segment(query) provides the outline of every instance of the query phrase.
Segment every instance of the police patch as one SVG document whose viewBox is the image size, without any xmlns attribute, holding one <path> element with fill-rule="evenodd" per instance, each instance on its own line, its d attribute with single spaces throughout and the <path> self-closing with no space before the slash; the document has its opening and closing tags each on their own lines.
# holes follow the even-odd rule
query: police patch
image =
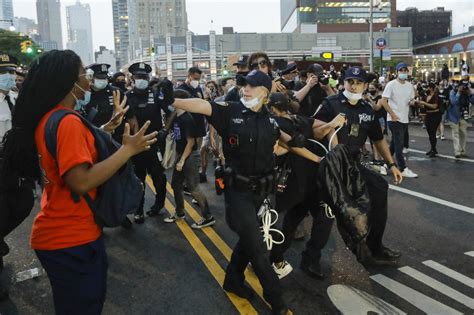
<svg viewBox="0 0 474 315">
<path fill-rule="evenodd" d="M 101 69 L 102 72 L 108 72 L 107 65 L 106 64 L 102 64 Z"/>
<path fill-rule="evenodd" d="M 360 68 L 355 67 L 352 69 L 352 73 L 355 75 L 359 75 L 360 73 Z"/>
</svg>

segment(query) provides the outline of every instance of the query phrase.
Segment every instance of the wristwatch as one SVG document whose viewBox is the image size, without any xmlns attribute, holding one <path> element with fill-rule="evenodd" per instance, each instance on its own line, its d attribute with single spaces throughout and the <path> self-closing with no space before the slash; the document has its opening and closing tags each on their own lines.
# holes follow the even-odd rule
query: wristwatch
<svg viewBox="0 0 474 315">
<path fill-rule="evenodd" d="M 394 165 L 396 167 L 397 166 L 396 163 L 389 163 L 388 166 L 390 170 Z"/>
</svg>

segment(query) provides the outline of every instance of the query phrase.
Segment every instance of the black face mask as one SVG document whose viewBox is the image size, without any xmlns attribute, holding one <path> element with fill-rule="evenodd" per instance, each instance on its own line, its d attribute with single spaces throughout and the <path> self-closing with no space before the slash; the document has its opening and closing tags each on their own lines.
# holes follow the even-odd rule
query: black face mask
<svg viewBox="0 0 474 315">
<path fill-rule="evenodd" d="M 249 72 L 248 71 L 246 72 L 238 72 L 236 75 L 236 84 L 239 86 L 244 86 L 246 84 L 245 81 L 244 77 L 248 75 Z"/>
<path fill-rule="evenodd" d="M 116 85 L 114 86 L 122 90 L 126 90 L 126 87 L 125 82 L 117 82 L 113 85 Z"/>
</svg>

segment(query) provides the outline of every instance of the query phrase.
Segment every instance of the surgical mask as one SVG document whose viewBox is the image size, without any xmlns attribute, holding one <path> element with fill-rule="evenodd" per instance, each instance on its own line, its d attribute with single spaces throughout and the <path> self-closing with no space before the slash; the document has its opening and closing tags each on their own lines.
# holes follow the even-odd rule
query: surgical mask
<svg viewBox="0 0 474 315">
<path fill-rule="evenodd" d="M 108 84 L 108 81 L 103 79 L 95 79 L 94 82 L 94 88 L 98 89 L 96 90 L 101 90 L 105 88 Z"/>
<path fill-rule="evenodd" d="M 195 90 L 199 85 L 199 81 L 197 80 L 192 80 L 190 83 L 190 84 Z"/>
<path fill-rule="evenodd" d="M 353 101 L 354 102 L 359 101 L 362 97 L 362 93 L 353 93 L 347 90 L 344 90 L 343 94 L 349 101 Z"/>
<path fill-rule="evenodd" d="M 147 89 L 149 85 L 149 81 L 147 80 L 142 79 L 138 79 L 136 80 L 135 81 L 135 88 L 140 89 L 138 90 L 143 90 Z"/>
<path fill-rule="evenodd" d="M 76 101 L 75 110 L 79 110 L 81 109 L 89 103 L 91 98 L 91 92 L 85 90 L 76 83 L 75 82 L 75 86 L 79 88 L 80 90 L 84 92 L 84 96 L 83 99 L 79 99 L 75 94 L 71 92 Z"/>
<path fill-rule="evenodd" d="M 16 86 L 16 81 L 15 83 L 16 78 L 16 75 L 8 74 L 10 73 L 0 74 L 0 90 L 8 91 L 12 89 Z"/>
<path fill-rule="evenodd" d="M 259 98 L 257 98 L 257 97 L 247 101 L 242 97 L 240 100 L 245 107 L 251 110 L 252 109 L 256 107 L 260 102 Z"/>
<path fill-rule="evenodd" d="M 399 79 L 402 80 L 407 80 L 408 78 L 408 74 L 406 73 L 400 73 L 398 76 Z"/>
</svg>

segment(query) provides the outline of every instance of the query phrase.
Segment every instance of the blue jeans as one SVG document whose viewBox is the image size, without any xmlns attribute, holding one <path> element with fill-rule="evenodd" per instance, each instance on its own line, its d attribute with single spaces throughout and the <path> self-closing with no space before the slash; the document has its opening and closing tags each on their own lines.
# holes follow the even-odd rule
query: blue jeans
<svg viewBox="0 0 474 315">
<path fill-rule="evenodd" d="M 36 254 L 47 273 L 51 284 L 56 314 L 78 315 L 83 314 L 94 315 L 101 314 L 106 295 L 107 271 L 107 259 L 104 242 L 102 236 L 97 240 L 87 244 L 59 250 L 36 250 Z"/>
<path fill-rule="evenodd" d="M 388 121 L 388 125 L 392 135 L 390 146 L 390 150 L 392 155 L 394 155 L 398 166 L 401 172 L 406 168 L 406 164 L 403 153 L 403 149 L 406 135 L 408 128 L 408 124 L 398 122 Z"/>
</svg>

